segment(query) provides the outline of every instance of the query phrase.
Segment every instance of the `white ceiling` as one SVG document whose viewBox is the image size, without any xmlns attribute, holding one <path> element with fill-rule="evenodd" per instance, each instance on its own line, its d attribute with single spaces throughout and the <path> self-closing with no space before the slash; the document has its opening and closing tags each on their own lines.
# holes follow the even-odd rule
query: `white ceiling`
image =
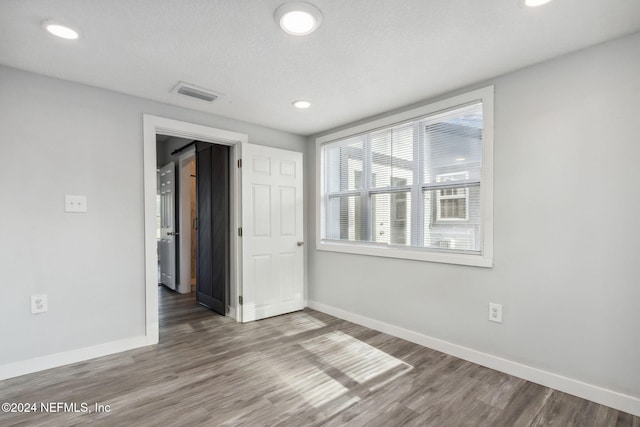
<svg viewBox="0 0 640 427">
<path fill-rule="evenodd" d="M 312 134 L 423 100 L 483 80 L 601 42 L 640 30 L 640 0 L 558 0 L 537 9 L 520 8 L 517 0 L 308 0 L 323 12 L 322 26 L 310 36 L 296 37 L 283 33 L 273 20 L 273 12 L 285 0 L 1 0 L 0 5 L 0 64 L 87 84 L 304 135 Z M 225 94 L 212 105 L 171 93 L 171 89 L 181 80 Z M 50 18 L 80 29 L 83 37 L 73 43 L 55 38 L 42 31 L 39 23 Z M 309 110 L 295 110 L 290 103 L 300 98 L 313 102 Z"/>
</svg>

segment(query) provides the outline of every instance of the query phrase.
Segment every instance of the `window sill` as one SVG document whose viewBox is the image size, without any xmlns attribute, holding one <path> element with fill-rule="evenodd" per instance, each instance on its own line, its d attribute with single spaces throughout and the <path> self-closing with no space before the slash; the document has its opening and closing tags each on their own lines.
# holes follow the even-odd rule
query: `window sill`
<svg viewBox="0 0 640 427">
<path fill-rule="evenodd" d="M 493 266 L 493 259 L 485 255 L 466 254 L 437 252 L 428 251 L 417 249 L 370 245 L 358 243 L 344 243 L 333 241 L 321 241 L 316 246 L 316 250 L 335 252 L 391 258 L 442 263 L 489 268 Z"/>
</svg>

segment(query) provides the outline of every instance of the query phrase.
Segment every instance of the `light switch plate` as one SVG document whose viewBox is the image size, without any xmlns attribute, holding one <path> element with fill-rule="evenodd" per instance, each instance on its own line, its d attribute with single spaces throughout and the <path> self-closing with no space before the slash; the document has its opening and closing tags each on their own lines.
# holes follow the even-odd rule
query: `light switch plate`
<svg viewBox="0 0 640 427">
<path fill-rule="evenodd" d="M 65 212 L 82 213 L 87 212 L 87 200 L 86 196 L 80 195 L 65 195 Z"/>
</svg>

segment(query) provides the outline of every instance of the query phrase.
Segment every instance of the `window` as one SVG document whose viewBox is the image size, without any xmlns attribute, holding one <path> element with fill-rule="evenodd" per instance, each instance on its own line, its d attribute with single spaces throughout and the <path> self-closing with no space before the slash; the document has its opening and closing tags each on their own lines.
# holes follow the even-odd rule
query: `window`
<svg viewBox="0 0 640 427">
<path fill-rule="evenodd" d="M 317 249 L 483 266 L 490 266 L 492 254 L 492 129 L 493 91 L 491 87 L 417 109 L 317 139 L 319 166 L 318 188 L 320 196 Z"/>
</svg>

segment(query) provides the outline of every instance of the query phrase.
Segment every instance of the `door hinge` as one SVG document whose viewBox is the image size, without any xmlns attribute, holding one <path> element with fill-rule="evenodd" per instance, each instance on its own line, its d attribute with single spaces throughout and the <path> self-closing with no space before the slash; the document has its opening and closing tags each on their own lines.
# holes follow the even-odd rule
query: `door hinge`
<svg viewBox="0 0 640 427">
<path fill-rule="evenodd" d="M 239 227 L 238 230 L 238 236 L 241 237 L 242 237 L 243 234 L 242 227 Z"/>
<path fill-rule="evenodd" d="M 239 305 L 243 305 L 243 296 L 239 296 Z"/>
<path fill-rule="evenodd" d="M 238 167 L 238 168 L 242 168 L 242 159 L 238 159 L 237 163 Z"/>
</svg>

